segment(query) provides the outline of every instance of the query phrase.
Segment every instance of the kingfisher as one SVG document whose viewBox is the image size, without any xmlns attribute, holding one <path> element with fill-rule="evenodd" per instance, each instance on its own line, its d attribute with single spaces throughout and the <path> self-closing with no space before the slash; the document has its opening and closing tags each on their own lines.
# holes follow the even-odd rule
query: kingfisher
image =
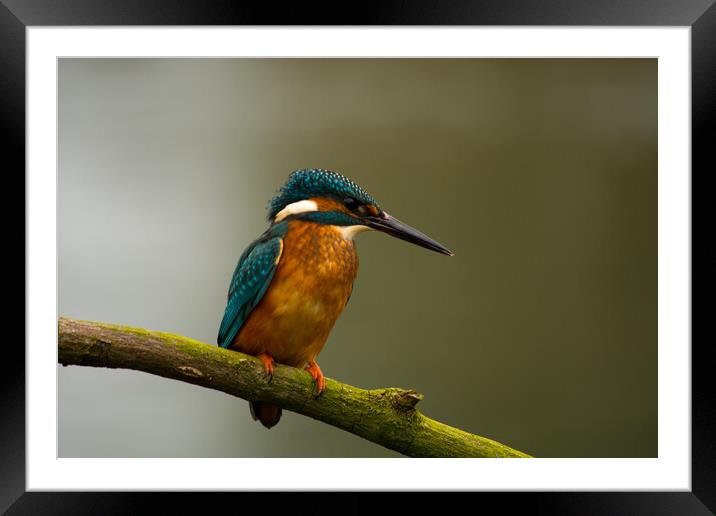
<svg viewBox="0 0 716 516">
<path fill-rule="evenodd" d="M 269 228 L 246 248 L 240 256 L 229 286 L 226 306 L 217 337 L 219 346 L 255 356 L 261 360 L 266 376 L 270 381 L 275 362 L 307 370 L 313 378 L 317 397 L 325 388 L 325 377 L 316 361 L 337 319 L 349 300 L 358 269 L 358 256 L 354 239 L 355 235 L 365 231 L 376 230 L 448 256 L 455 254 L 424 234 L 385 212 L 365 190 L 340 173 L 322 169 L 303 169 L 292 172 L 285 183 L 268 203 Z M 260 421 L 267 429 L 275 426 L 281 417 L 282 408 L 263 402 L 250 401 L 250 410 L 253 421 Z"/>
</svg>

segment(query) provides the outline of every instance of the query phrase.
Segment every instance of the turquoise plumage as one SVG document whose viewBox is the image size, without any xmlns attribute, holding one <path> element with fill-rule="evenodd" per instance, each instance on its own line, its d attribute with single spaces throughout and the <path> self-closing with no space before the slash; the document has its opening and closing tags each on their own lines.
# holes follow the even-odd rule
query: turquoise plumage
<svg viewBox="0 0 716 516">
<path fill-rule="evenodd" d="M 277 266 L 277 260 L 280 256 L 282 245 L 281 240 L 287 229 L 287 223 L 280 223 L 271 227 L 248 247 L 242 254 L 236 267 L 230 284 L 225 311 L 219 330 L 217 341 L 221 347 L 225 348 L 229 347 L 245 320 L 261 299 L 270 284 Z"/>
</svg>

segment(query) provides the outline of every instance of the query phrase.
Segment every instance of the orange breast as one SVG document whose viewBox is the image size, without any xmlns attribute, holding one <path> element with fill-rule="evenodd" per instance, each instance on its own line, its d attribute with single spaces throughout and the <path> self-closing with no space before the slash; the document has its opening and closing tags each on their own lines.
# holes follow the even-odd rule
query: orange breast
<svg viewBox="0 0 716 516">
<path fill-rule="evenodd" d="M 302 221 L 290 221 L 287 235 L 283 238 L 283 249 L 277 270 L 268 289 L 259 303 L 246 320 L 234 342 L 234 348 L 252 354 L 267 353 L 280 363 L 301 367 L 316 357 L 322 349 L 335 322 L 347 303 L 358 268 L 358 257 L 353 241 L 345 239 L 340 233 L 330 226 Z"/>
</svg>

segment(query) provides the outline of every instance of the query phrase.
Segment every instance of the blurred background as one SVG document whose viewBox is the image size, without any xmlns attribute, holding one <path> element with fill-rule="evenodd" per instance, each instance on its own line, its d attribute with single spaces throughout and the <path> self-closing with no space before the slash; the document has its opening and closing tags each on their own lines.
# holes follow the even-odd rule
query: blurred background
<svg viewBox="0 0 716 516">
<path fill-rule="evenodd" d="M 232 272 L 243 249 L 267 227 L 264 207 L 292 170 L 315 166 L 342 172 L 370 192 L 386 210 L 457 252 L 452 259 L 374 232 L 357 236 L 361 269 L 351 299 L 318 360 L 327 376 L 364 388 L 404 387 L 426 394 L 419 407 L 428 416 L 541 457 L 655 457 L 657 453 L 657 60 L 645 59 L 59 59 L 58 277 L 60 315 L 174 332 L 214 344 Z M 270 432 L 251 420 L 247 402 L 218 392 L 133 371 L 59 366 L 59 455 L 63 457 L 386 457 L 399 455 L 345 432 L 288 411 Z"/>
</svg>

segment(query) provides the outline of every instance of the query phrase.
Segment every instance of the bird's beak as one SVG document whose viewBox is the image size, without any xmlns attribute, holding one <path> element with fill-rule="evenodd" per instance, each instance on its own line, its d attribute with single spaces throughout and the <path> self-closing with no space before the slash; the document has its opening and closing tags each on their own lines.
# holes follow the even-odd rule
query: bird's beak
<svg viewBox="0 0 716 516">
<path fill-rule="evenodd" d="M 395 218 L 383 211 L 380 215 L 372 217 L 367 217 L 364 219 L 367 226 L 395 237 L 434 251 L 450 256 L 454 256 L 454 253 L 426 235 Z"/>
</svg>

